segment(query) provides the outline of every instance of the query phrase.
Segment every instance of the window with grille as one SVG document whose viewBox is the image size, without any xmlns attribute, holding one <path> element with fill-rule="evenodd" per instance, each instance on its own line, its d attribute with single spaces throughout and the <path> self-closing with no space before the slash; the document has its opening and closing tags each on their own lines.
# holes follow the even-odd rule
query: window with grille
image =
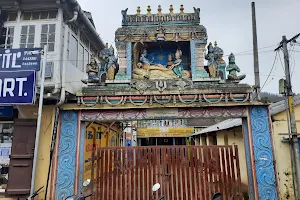
<svg viewBox="0 0 300 200">
<path fill-rule="evenodd" d="M 72 30 L 75 35 L 79 34 L 78 33 L 78 30 L 74 24 L 68 24 L 68 27 Z"/>
<path fill-rule="evenodd" d="M 84 55 L 84 66 L 86 66 L 89 62 L 89 54 L 88 50 L 85 50 Z"/>
<path fill-rule="evenodd" d="M 5 27 L 2 33 L 4 37 L 4 41 L 3 45 L 0 46 L 0 48 L 12 48 L 13 44 L 14 36 L 14 27 Z"/>
<path fill-rule="evenodd" d="M 80 35 L 80 39 L 83 44 L 85 45 L 86 49 L 89 49 L 89 41 L 85 38 L 87 37 L 83 36 L 82 32 Z"/>
<path fill-rule="evenodd" d="M 46 25 L 42 25 L 41 36 L 41 45 L 42 49 L 47 43 L 48 47 L 48 51 L 50 52 L 53 52 L 55 47 L 55 33 L 56 25 L 54 24 L 44 24 Z"/>
<path fill-rule="evenodd" d="M 42 11 L 26 12 L 28 11 L 23 12 L 22 17 L 23 20 L 37 20 L 52 19 L 56 19 L 57 17 L 57 15 L 58 11 L 56 10 L 52 10 L 48 11 Z"/>
<path fill-rule="evenodd" d="M 16 21 L 18 14 L 17 16 L 17 12 L 9 12 L 7 16 L 4 20 L 5 21 Z"/>
<path fill-rule="evenodd" d="M 70 60 L 70 33 L 68 33 L 67 38 L 67 59 Z"/>
<path fill-rule="evenodd" d="M 69 59 L 72 64 L 77 67 L 78 65 L 77 66 L 78 54 L 78 40 L 72 35 L 70 35 L 69 53 Z"/>
<path fill-rule="evenodd" d="M 45 78 L 52 78 L 53 70 L 54 62 L 48 62 L 46 63 L 45 74 Z"/>
<path fill-rule="evenodd" d="M 82 71 L 84 71 L 84 49 L 83 45 L 79 45 L 79 56 L 78 54 L 79 69 Z"/>
<path fill-rule="evenodd" d="M 33 48 L 34 46 L 35 31 L 35 27 L 34 25 L 30 25 L 28 26 L 22 26 L 21 31 L 20 48 Z"/>
</svg>

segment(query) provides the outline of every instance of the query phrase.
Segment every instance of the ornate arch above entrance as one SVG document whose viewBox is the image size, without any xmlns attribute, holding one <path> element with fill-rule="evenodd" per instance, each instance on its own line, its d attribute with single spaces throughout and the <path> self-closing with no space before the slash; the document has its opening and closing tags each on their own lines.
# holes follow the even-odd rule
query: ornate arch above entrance
<svg viewBox="0 0 300 200">
<path fill-rule="evenodd" d="M 99 121 L 118 120 L 122 121 L 123 120 L 139 120 L 150 119 L 173 118 L 238 118 L 247 117 L 247 107 L 236 106 L 234 107 L 216 107 L 194 108 L 167 108 L 135 109 L 117 109 L 111 110 L 113 109 L 105 110 L 85 110 L 81 111 L 81 120 L 84 121 L 95 121 L 95 120 Z"/>
</svg>

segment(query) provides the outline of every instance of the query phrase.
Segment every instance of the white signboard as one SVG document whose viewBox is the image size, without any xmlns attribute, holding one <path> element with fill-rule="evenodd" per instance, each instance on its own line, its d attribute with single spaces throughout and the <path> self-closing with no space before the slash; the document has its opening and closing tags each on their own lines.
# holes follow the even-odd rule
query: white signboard
<svg viewBox="0 0 300 200">
<path fill-rule="evenodd" d="M 147 109 L 147 117 L 152 118 L 170 117 L 177 117 L 178 115 L 178 108 L 161 108 L 157 109 Z"/>
<path fill-rule="evenodd" d="M 10 158 L 9 158 L 11 151 L 11 145 L 13 144 L 9 143 L 0 143 L 0 164 L 5 165 L 9 165 Z"/>
</svg>

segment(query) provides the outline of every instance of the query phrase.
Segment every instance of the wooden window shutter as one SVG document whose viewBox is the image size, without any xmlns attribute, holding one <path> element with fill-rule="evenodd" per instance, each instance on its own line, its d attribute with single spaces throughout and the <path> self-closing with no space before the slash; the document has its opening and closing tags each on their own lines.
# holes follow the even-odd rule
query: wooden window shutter
<svg viewBox="0 0 300 200">
<path fill-rule="evenodd" d="M 9 170 L 8 175 L 8 182 L 6 192 L 6 197 L 17 198 L 26 198 L 30 195 L 31 181 L 32 170 L 33 164 L 34 148 L 35 144 L 36 124 L 36 119 L 16 119 L 14 123 L 14 128 L 12 146 L 10 158 Z"/>
</svg>

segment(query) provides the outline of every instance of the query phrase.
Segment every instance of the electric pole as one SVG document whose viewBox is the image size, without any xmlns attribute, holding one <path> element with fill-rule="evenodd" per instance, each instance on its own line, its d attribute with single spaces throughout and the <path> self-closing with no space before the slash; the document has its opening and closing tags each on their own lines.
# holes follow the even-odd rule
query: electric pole
<svg viewBox="0 0 300 200">
<path fill-rule="evenodd" d="M 288 103 L 288 111 L 289 117 L 290 131 L 289 135 L 293 136 L 291 142 L 290 140 L 292 147 L 292 156 L 294 160 L 295 167 L 292 169 L 295 169 L 294 174 L 294 181 L 295 187 L 294 185 L 295 198 L 298 200 L 300 199 L 300 160 L 299 149 L 298 138 L 299 134 L 297 132 L 295 116 L 294 109 L 294 102 L 292 88 L 290 72 L 289 63 L 289 53 L 287 48 L 287 44 L 291 42 L 294 42 L 300 35 L 300 33 L 295 36 L 289 40 L 287 40 L 286 36 L 282 36 L 282 40 L 280 44 L 275 50 L 276 51 L 282 48 L 283 54 L 284 54 L 285 74 L 286 77 L 285 86 L 286 91 L 285 92 L 287 97 Z"/>
<path fill-rule="evenodd" d="M 260 89 L 261 91 L 260 85 L 259 68 L 258 50 L 257 35 L 256 17 L 255 4 L 255 2 L 253 2 L 251 3 L 252 7 L 252 23 L 253 41 L 253 49 L 254 67 L 255 82 L 254 91 L 254 98 L 258 100 L 261 100 Z"/>
</svg>

